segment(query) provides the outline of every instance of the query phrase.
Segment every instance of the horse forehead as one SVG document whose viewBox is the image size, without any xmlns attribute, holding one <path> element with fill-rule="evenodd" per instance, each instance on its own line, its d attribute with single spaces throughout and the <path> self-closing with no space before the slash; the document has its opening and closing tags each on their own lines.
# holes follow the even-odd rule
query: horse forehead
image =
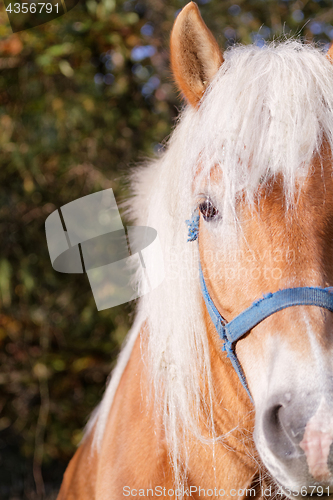
<svg viewBox="0 0 333 500">
<path fill-rule="evenodd" d="M 328 232 L 333 229 L 331 223 L 333 215 L 333 189 L 332 168 L 332 164 L 324 164 L 319 166 L 315 164 L 306 178 L 300 178 L 296 182 L 293 202 L 288 207 L 286 203 L 283 180 L 279 178 L 265 186 L 259 187 L 256 202 L 252 205 L 248 204 L 244 198 L 241 202 L 242 208 L 246 215 L 252 215 L 245 219 L 251 224 L 259 224 L 261 229 L 270 228 L 276 231 L 279 226 L 282 230 L 289 229 L 294 232 L 304 234 L 304 230 L 309 235 L 316 233 L 320 236 L 320 230 L 324 225 Z"/>
</svg>

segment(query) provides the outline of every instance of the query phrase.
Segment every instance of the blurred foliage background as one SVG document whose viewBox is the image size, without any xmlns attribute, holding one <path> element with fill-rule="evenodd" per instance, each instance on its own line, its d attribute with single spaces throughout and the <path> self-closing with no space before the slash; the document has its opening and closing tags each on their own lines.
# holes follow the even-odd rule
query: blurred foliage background
<svg viewBox="0 0 333 500">
<path fill-rule="evenodd" d="M 183 0 L 82 0 L 76 7 L 60 18 L 35 28 L 12 34 L 4 4 L 0 3 L 0 320 L 0 500 L 55 498 L 66 466 L 82 436 L 82 430 L 89 415 L 102 396 L 106 381 L 133 318 L 134 303 L 98 313 L 86 275 L 63 275 L 52 270 L 46 244 L 44 222 L 50 213 L 64 204 L 88 194 L 111 187 L 118 202 L 127 197 L 126 174 L 135 161 L 160 152 L 182 104 L 169 73 L 168 40 L 175 16 L 187 2 Z M 331 0 L 198 0 L 202 15 L 223 49 L 238 42 L 262 46 L 266 40 L 295 33 L 326 48 L 333 37 L 333 9 Z"/>
</svg>

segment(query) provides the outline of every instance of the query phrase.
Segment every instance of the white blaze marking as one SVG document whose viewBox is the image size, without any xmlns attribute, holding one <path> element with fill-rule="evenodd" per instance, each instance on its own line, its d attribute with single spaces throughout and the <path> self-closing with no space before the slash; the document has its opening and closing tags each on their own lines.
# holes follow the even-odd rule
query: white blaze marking
<svg viewBox="0 0 333 500">
<path fill-rule="evenodd" d="M 309 420 L 306 426 L 304 435 L 300 446 L 305 452 L 310 473 L 316 480 L 321 481 L 328 480 L 331 476 L 327 462 L 331 443 L 333 442 L 333 413 L 326 402 L 326 401 L 323 397 L 316 412 Z"/>
</svg>

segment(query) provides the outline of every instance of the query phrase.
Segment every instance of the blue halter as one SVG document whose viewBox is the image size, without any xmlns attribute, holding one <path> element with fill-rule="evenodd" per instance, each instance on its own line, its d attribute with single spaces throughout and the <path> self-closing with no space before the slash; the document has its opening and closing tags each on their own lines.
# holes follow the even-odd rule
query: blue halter
<svg viewBox="0 0 333 500">
<path fill-rule="evenodd" d="M 204 278 L 200 261 L 199 262 L 199 269 L 201 290 L 208 311 L 212 321 L 221 339 L 224 343 L 222 349 L 226 351 L 237 374 L 243 386 L 247 392 L 252 402 L 252 397 L 247 384 L 245 376 L 235 352 L 235 346 L 237 341 L 262 321 L 271 315 L 285 308 L 300 305 L 313 305 L 327 309 L 333 313 L 333 287 L 324 288 L 318 287 L 303 287 L 291 288 L 280 290 L 274 293 L 265 294 L 261 299 L 254 301 L 252 305 L 246 309 L 232 320 L 228 322 L 221 316 L 212 299 L 209 294 Z M 189 227 L 189 236 L 188 241 L 193 241 L 198 238 L 199 226 L 199 214 L 195 211 L 190 221 L 186 221 Z"/>
</svg>

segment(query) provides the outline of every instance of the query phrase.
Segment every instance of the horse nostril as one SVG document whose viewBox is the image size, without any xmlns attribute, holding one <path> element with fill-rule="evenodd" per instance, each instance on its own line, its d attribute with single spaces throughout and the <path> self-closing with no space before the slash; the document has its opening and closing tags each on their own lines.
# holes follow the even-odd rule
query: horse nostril
<svg viewBox="0 0 333 500">
<path fill-rule="evenodd" d="M 271 401 L 263 415 L 262 424 L 262 430 L 268 446 L 273 454 L 280 459 L 287 460 L 297 456 L 303 455 L 299 447 L 301 441 L 304 434 L 305 427 L 308 420 L 308 415 L 303 406 L 301 401 L 296 397 L 292 397 L 286 398 L 286 394 L 281 394 L 275 396 Z"/>
<path fill-rule="evenodd" d="M 280 416 L 279 414 L 282 407 L 282 405 L 280 404 L 276 404 L 272 406 L 265 412 L 264 419 L 264 430 L 267 439 L 268 435 L 273 435 L 277 433 L 281 429 L 281 425 Z"/>
<path fill-rule="evenodd" d="M 291 436 L 291 426 L 289 420 L 289 412 L 287 407 L 280 403 L 276 403 L 266 410 L 263 420 L 263 431 L 268 445 L 273 453 L 281 458 L 286 459 L 286 457 L 293 455 L 295 451 L 295 447 L 292 442 Z"/>
<path fill-rule="evenodd" d="M 273 435 L 274 435 L 279 432 L 282 428 L 280 411 L 282 407 L 282 404 L 276 404 L 267 410 L 265 414 L 264 421 L 264 430 L 265 434 Z M 266 436 L 267 439 L 267 435 Z"/>
<path fill-rule="evenodd" d="M 274 426 L 281 425 L 280 419 L 279 416 L 279 412 L 282 407 L 282 405 L 280 404 L 275 406 L 274 406 L 271 411 L 271 417 L 272 425 Z"/>
</svg>

